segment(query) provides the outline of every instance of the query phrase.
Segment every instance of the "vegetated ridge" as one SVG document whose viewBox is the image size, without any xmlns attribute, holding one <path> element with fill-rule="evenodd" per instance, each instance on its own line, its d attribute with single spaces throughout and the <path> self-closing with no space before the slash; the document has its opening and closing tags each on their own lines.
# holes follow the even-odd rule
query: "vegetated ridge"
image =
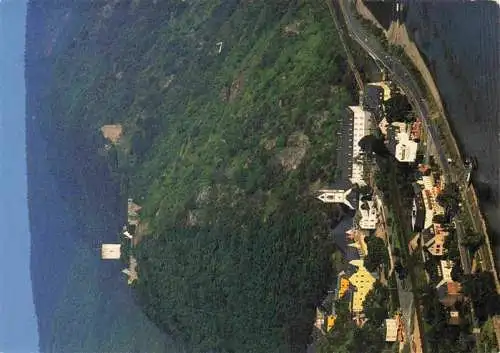
<svg viewBox="0 0 500 353">
<path fill-rule="evenodd" d="M 37 111 L 47 132 L 57 131 L 59 156 L 69 164 L 53 166 L 79 186 L 76 198 L 100 191 L 86 160 L 75 160 L 74 153 L 88 147 L 85 156 L 105 161 L 110 180 L 122 182 L 122 195 L 133 197 L 142 206 L 141 219 L 149 228 L 135 252 L 139 263 L 139 281 L 134 285 L 140 303 L 147 316 L 163 330 L 185 341 L 193 351 L 250 352 L 302 352 L 310 336 L 315 309 L 331 282 L 332 268 L 330 258 L 332 247 L 329 232 L 332 210 L 313 198 L 313 190 L 335 182 L 336 134 L 347 105 L 353 103 L 352 84 L 342 49 L 324 4 L 319 1 L 222 1 L 209 0 L 156 2 L 130 1 L 103 3 L 74 2 L 60 18 L 77 16 L 41 55 L 51 76 L 40 90 L 45 103 Z M 106 124 L 122 124 L 124 134 L 119 143 L 106 149 L 99 129 Z M 82 223 L 97 211 L 95 204 L 78 201 Z M 55 12 L 47 11 L 49 19 Z"/>
</svg>

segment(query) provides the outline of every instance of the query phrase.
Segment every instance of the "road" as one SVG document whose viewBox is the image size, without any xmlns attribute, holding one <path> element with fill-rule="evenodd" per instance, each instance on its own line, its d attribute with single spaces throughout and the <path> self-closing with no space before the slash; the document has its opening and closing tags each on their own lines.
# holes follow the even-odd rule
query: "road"
<svg viewBox="0 0 500 353">
<path fill-rule="evenodd" d="M 395 275 L 397 287 L 390 290 L 396 289 L 398 293 L 399 303 L 400 308 L 405 331 L 405 337 L 409 338 L 411 336 L 413 328 L 412 319 L 415 314 L 415 309 L 411 282 L 409 284 L 407 279 L 399 280 L 398 275 L 394 274 L 394 254 L 396 253 L 395 248 L 397 248 L 396 241 L 396 237 L 400 235 L 400 231 L 392 232 L 392 226 L 388 226 L 388 209 L 386 205 L 382 203 L 381 211 L 385 230 L 387 234 L 387 249 L 390 256 L 391 268 L 389 272 L 389 277 Z M 383 199 L 382 193 L 378 188 L 376 184 L 370 184 L 381 203 Z M 404 251 L 406 249 L 400 249 L 400 251 Z"/>
<path fill-rule="evenodd" d="M 428 133 L 430 142 L 434 145 L 444 175 L 449 178 L 450 182 L 456 183 L 459 187 L 464 206 L 464 211 L 468 212 L 473 224 L 474 230 L 482 232 L 483 227 L 481 220 L 480 211 L 473 201 L 475 199 L 474 192 L 468 184 L 465 177 L 467 173 L 461 160 L 450 163 L 446 150 L 442 144 L 440 133 L 436 126 L 430 119 L 430 110 L 425 95 L 409 70 L 395 57 L 389 54 L 375 37 L 365 29 L 355 16 L 354 10 L 352 6 L 354 0 L 339 0 L 340 5 L 349 35 L 380 65 L 390 74 L 392 81 L 396 83 L 406 95 L 420 118 L 424 127 Z M 486 246 L 482 246 L 478 253 L 484 268 L 493 272 L 497 279 L 495 264 L 490 249 Z M 471 273 L 471 260 L 468 251 L 459 244 L 461 261 L 464 272 Z M 466 230 L 460 221 L 458 220 L 457 237 L 460 244 Z"/>
</svg>

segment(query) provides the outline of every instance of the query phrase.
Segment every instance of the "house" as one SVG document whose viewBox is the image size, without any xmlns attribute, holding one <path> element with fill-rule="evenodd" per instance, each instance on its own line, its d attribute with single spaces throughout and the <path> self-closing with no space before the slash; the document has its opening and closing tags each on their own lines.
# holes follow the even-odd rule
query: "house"
<svg viewBox="0 0 500 353">
<path fill-rule="evenodd" d="M 353 285 L 355 289 L 353 293 L 351 304 L 351 311 L 356 314 L 357 313 L 361 313 L 363 310 L 363 304 L 365 300 L 367 295 L 373 287 L 376 280 L 374 276 L 364 267 L 364 262 L 361 258 L 360 260 L 353 260 L 349 262 L 352 266 L 356 267 L 356 272 L 349 277 L 349 282 Z"/>
<path fill-rule="evenodd" d="M 126 274 L 128 277 L 128 284 L 130 285 L 134 283 L 138 278 L 137 269 L 137 261 L 134 256 L 130 256 L 129 259 L 129 267 L 125 269 L 122 270 L 122 273 Z"/>
<path fill-rule="evenodd" d="M 413 183 L 414 197 L 412 205 L 412 211 L 411 215 L 412 221 L 412 228 L 414 232 L 419 232 L 423 230 L 425 225 L 426 215 L 426 210 L 422 195 L 422 191 L 421 187 L 417 183 Z"/>
<path fill-rule="evenodd" d="M 362 229 L 372 230 L 376 229 L 377 223 L 378 223 L 379 215 L 377 208 L 373 200 L 364 201 L 359 203 L 358 211 L 361 217 L 359 221 L 359 227 Z"/>
<path fill-rule="evenodd" d="M 443 207 L 437 202 L 437 197 L 441 191 L 443 185 L 441 177 L 437 178 L 436 175 L 431 174 L 427 175 L 423 175 L 421 179 L 417 183 L 420 187 L 421 191 L 423 204 L 425 209 L 425 215 L 423 228 L 429 228 L 433 223 L 434 216 L 439 215 L 444 215 L 445 211 Z M 416 192 L 419 190 L 415 188 Z"/>
<path fill-rule="evenodd" d="M 434 223 L 428 228 L 423 230 L 421 234 L 422 234 L 424 247 L 434 256 L 441 256 L 444 254 L 445 248 L 444 244 L 447 236 L 448 236 L 449 232 L 444 229 L 442 225 Z"/>
<path fill-rule="evenodd" d="M 387 138 L 386 143 L 388 149 L 395 157 L 398 161 L 408 163 L 415 162 L 417 156 L 418 144 L 417 142 L 413 141 L 410 137 L 411 130 L 408 129 L 408 125 L 403 122 L 393 122 L 386 127 L 387 134 Z"/>
<path fill-rule="evenodd" d="M 441 285 L 437 290 L 439 300 L 443 306 L 449 308 L 455 306 L 456 303 L 463 300 L 464 296 L 462 292 L 461 284 L 458 282 L 451 281 Z"/>
<path fill-rule="evenodd" d="M 452 281 L 451 273 L 454 265 L 454 262 L 449 260 L 441 260 L 439 263 L 438 270 L 438 274 L 440 278 L 441 276 L 441 281 L 437 284 L 436 288 L 438 288 L 444 284 Z"/>
<path fill-rule="evenodd" d="M 450 261 L 440 260 L 437 270 L 438 275 L 441 279 L 439 283 L 436 286 L 437 291 L 439 300 L 445 307 L 449 308 L 454 307 L 457 302 L 463 300 L 462 288 L 460 283 L 452 280 L 451 273 L 454 265 L 454 261 Z"/>
<path fill-rule="evenodd" d="M 128 200 L 127 206 L 128 220 L 128 224 L 130 225 L 137 226 L 139 222 L 139 213 L 142 208 L 142 207 L 132 201 L 134 200 L 130 198 Z"/>
<path fill-rule="evenodd" d="M 315 327 L 319 329 L 323 334 L 330 331 L 334 326 L 337 318 L 335 308 L 335 301 L 337 297 L 336 291 L 330 291 L 319 307 L 318 306 L 316 310 L 316 314 Z"/>
<path fill-rule="evenodd" d="M 414 141 L 420 141 L 422 132 L 422 123 L 420 119 L 418 119 L 413 123 L 411 124 L 410 133 L 410 139 Z"/>
<path fill-rule="evenodd" d="M 134 203 L 132 198 L 129 198 L 128 201 L 128 205 L 127 203 L 128 213 L 130 215 L 138 215 L 139 211 L 143 208 L 142 207 L 135 203 Z"/>
<path fill-rule="evenodd" d="M 339 273 L 339 275 L 337 283 L 337 298 L 335 299 L 340 299 L 344 297 L 347 292 L 350 288 L 350 284 L 349 280 Z"/>
<path fill-rule="evenodd" d="M 316 315 L 315 322 L 314 326 L 318 329 L 323 333 L 324 333 L 325 315 L 318 307 L 316 310 Z"/>
<path fill-rule="evenodd" d="M 398 335 L 398 323 L 396 319 L 387 319 L 385 320 L 386 334 L 386 342 L 396 342 Z"/>
<path fill-rule="evenodd" d="M 450 325 L 457 326 L 461 325 L 464 321 L 459 312 L 455 310 L 451 310 L 448 314 L 448 324 Z"/>
</svg>

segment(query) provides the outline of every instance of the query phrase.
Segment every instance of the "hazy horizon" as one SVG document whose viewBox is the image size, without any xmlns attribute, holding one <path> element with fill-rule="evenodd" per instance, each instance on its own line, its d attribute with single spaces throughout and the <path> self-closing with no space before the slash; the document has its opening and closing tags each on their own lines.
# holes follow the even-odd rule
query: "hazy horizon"
<svg viewBox="0 0 500 353">
<path fill-rule="evenodd" d="M 0 181 L 2 198 L 0 215 L 3 231 L 0 236 L 3 245 L 0 249 L 1 283 L 0 292 L 0 352 L 11 353 L 25 353 L 38 352 L 38 339 L 37 324 L 34 307 L 29 263 L 30 255 L 30 239 L 27 200 L 26 157 L 25 148 L 25 97 L 24 66 L 26 0 L 0 0 Z"/>
</svg>

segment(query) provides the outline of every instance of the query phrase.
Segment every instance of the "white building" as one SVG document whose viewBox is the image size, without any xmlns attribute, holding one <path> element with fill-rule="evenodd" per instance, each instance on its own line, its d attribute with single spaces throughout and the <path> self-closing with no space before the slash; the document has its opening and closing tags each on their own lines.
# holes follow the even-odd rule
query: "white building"
<svg viewBox="0 0 500 353">
<path fill-rule="evenodd" d="M 104 259 L 120 259 L 121 255 L 121 244 L 102 244 L 101 249 L 101 258 Z"/>
<path fill-rule="evenodd" d="M 337 160 L 337 167 L 341 174 L 335 188 L 322 190 L 318 191 L 321 193 L 317 198 L 323 202 L 328 203 L 339 203 L 348 206 L 350 209 L 355 210 L 358 202 L 356 192 L 352 192 L 352 186 L 355 184 L 362 186 L 366 185 L 364 178 L 364 164 L 359 162 L 359 157 L 363 156 L 359 143 L 362 138 L 370 133 L 372 118 L 370 112 L 363 110 L 363 106 L 349 106 L 349 116 L 343 122 L 342 131 L 338 133 L 339 137 L 339 144 Z"/>
<path fill-rule="evenodd" d="M 358 212 L 360 213 L 361 217 L 359 221 L 359 228 L 364 229 L 372 230 L 376 228 L 378 221 L 378 213 L 377 208 L 374 201 L 370 199 L 370 201 L 359 202 Z"/>
<path fill-rule="evenodd" d="M 354 210 L 355 208 L 353 204 L 354 202 L 352 194 L 352 189 L 345 190 L 328 189 L 319 190 L 320 194 L 317 198 L 325 203 L 335 203 L 344 204 L 350 208 Z"/>
<path fill-rule="evenodd" d="M 436 287 L 437 288 L 441 287 L 442 285 L 453 281 L 451 275 L 452 270 L 454 265 L 454 261 L 448 261 L 442 260 L 440 261 L 440 265 L 438 268 L 438 272 L 440 276 L 442 279 L 441 280 Z"/>
<path fill-rule="evenodd" d="M 359 143 L 362 138 L 370 133 L 372 121 L 371 113 L 363 109 L 363 106 L 349 106 L 349 109 L 353 112 L 352 155 L 352 169 L 350 179 L 351 183 L 361 185 L 359 186 L 366 185 L 364 178 L 364 168 L 362 163 L 358 163 L 356 160 L 362 153 Z"/>
<path fill-rule="evenodd" d="M 393 153 L 397 160 L 401 162 L 413 162 L 416 160 L 418 145 L 415 141 L 411 140 L 410 136 L 411 130 L 411 126 L 403 122 L 392 122 L 387 128 L 388 146 L 389 150 Z"/>
<path fill-rule="evenodd" d="M 387 319 L 385 320 L 386 334 L 386 342 L 394 342 L 397 340 L 398 332 L 398 323 L 396 319 Z"/>
</svg>

